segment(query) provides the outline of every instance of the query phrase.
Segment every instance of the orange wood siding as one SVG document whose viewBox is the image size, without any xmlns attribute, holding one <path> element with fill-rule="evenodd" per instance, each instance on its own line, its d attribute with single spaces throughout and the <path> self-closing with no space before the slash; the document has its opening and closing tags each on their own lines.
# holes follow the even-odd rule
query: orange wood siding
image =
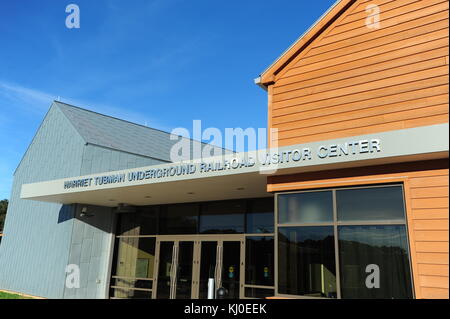
<svg viewBox="0 0 450 319">
<path fill-rule="evenodd" d="M 449 2 L 445 0 L 357 0 L 323 32 L 284 67 L 274 75 L 274 83 L 269 86 L 269 125 L 278 130 L 278 145 L 282 146 L 379 132 L 448 122 L 449 96 L 449 72 L 448 67 L 449 45 Z M 368 4 L 377 4 L 381 9 L 380 29 L 368 29 L 365 24 L 367 14 L 365 9 Z"/>
<path fill-rule="evenodd" d="M 416 298 L 449 298 L 449 179 L 448 159 L 422 162 L 406 163 L 368 167 L 316 172 L 293 175 L 268 177 L 268 191 L 274 192 L 356 185 L 366 185 L 395 182 L 404 184 L 412 266 Z"/>
</svg>

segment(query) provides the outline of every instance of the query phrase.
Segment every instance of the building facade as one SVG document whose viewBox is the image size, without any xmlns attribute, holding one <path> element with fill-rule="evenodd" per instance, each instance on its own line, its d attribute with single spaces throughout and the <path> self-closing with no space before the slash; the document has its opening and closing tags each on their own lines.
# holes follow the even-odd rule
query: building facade
<svg viewBox="0 0 450 319">
<path fill-rule="evenodd" d="M 448 1 L 435 0 L 425 1 L 401 0 L 388 1 L 340 0 L 330 9 L 255 81 L 268 93 L 268 127 L 275 129 L 269 137 L 269 150 L 234 154 L 170 163 L 170 150 L 175 142 L 165 133 L 56 102 L 52 106 L 16 171 L 0 252 L 0 289 L 49 298 L 209 298 L 219 286 L 226 288 L 228 298 L 262 298 L 274 296 L 292 298 L 448 298 L 448 249 L 449 245 L 448 212 Z"/>
</svg>

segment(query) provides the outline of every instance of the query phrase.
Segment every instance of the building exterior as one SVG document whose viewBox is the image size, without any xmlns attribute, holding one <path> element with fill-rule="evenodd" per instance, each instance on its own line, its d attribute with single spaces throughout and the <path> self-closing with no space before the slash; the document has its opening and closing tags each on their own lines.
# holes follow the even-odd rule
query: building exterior
<svg viewBox="0 0 450 319">
<path fill-rule="evenodd" d="M 168 134 L 56 102 L 52 106 L 17 170 L 0 250 L 0 288 L 48 298 L 207 298 L 211 287 L 226 287 L 229 298 L 261 298 L 273 296 L 295 298 L 448 298 L 448 249 L 449 245 L 448 220 L 448 1 L 435 0 L 425 1 L 402 0 L 388 1 L 340 0 L 328 11 L 255 81 L 268 92 L 268 126 L 278 132 L 269 136 L 270 149 L 255 153 L 238 153 L 177 163 L 169 162 L 170 149 L 176 141 L 169 140 Z M 69 280 L 78 268 L 80 276 L 79 287 Z"/>
</svg>

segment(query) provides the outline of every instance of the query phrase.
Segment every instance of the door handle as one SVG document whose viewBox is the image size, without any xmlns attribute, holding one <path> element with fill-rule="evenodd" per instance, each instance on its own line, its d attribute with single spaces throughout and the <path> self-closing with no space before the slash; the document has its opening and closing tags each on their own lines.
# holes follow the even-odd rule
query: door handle
<svg viewBox="0 0 450 319">
<path fill-rule="evenodd" d="M 177 274 L 178 254 L 178 246 L 174 243 L 173 249 L 172 262 L 170 276 L 171 276 L 170 281 L 170 299 L 175 299 L 176 295 L 176 278 Z"/>
</svg>

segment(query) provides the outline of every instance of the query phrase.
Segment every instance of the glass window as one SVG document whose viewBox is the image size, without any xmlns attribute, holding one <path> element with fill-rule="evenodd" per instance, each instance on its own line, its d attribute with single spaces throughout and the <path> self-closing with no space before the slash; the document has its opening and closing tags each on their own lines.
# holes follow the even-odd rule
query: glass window
<svg viewBox="0 0 450 319">
<path fill-rule="evenodd" d="M 357 221 L 380 220 L 404 220 L 405 216 L 404 211 L 403 192 L 401 186 L 392 186 L 388 187 L 382 187 L 364 188 L 336 190 L 338 221 Z"/>
<path fill-rule="evenodd" d="M 139 224 L 137 220 L 137 214 L 135 213 L 121 213 L 116 216 L 118 216 L 117 229 L 117 235 L 122 236 L 138 236 L 139 234 Z"/>
<path fill-rule="evenodd" d="M 315 297 L 321 297 L 336 298 L 336 281 L 334 239 L 334 232 L 332 226 L 317 226 L 313 227 L 285 227 L 279 228 L 278 277 L 279 293 L 284 294 L 301 295 Z"/>
<path fill-rule="evenodd" d="M 122 236 L 131 236 L 154 235 L 157 233 L 158 207 L 140 207 L 138 212 L 134 213 L 122 213 L 118 214 L 118 231 L 117 235 Z"/>
<path fill-rule="evenodd" d="M 245 290 L 245 297 L 252 298 L 262 298 L 271 297 L 275 295 L 274 289 L 253 288 L 247 287 L 246 287 Z"/>
<path fill-rule="evenodd" d="M 172 263 L 174 242 L 160 242 L 159 267 L 158 271 L 157 292 L 157 299 L 169 299 L 170 297 L 172 278 Z"/>
<path fill-rule="evenodd" d="M 190 242 L 179 242 L 178 257 L 177 273 L 176 294 L 176 299 L 190 299 L 191 297 L 192 280 L 193 270 L 193 262 L 194 242 L 188 241 Z"/>
<path fill-rule="evenodd" d="M 320 191 L 318 192 L 310 192 L 290 194 L 282 194 L 278 196 L 278 218 L 280 224 L 309 223 L 333 222 L 333 208 L 332 191 Z"/>
<path fill-rule="evenodd" d="M 131 278 L 153 278 L 153 273 L 155 257 L 155 238 L 122 237 L 117 239 L 118 253 L 116 268 L 116 276 Z"/>
<path fill-rule="evenodd" d="M 133 288 L 146 289 L 151 290 L 153 284 L 152 280 L 147 280 L 128 278 L 124 278 L 120 277 L 122 278 L 113 278 L 111 282 L 111 285 L 116 287 L 125 288 Z"/>
<path fill-rule="evenodd" d="M 233 200 L 231 201 L 225 201 L 205 203 L 202 206 L 200 217 L 200 233 L 205 234 L 221 234 L 244 233 L 245 216 L 246 208 L 246 202 L 241 200 Z"/>
<path fill-rule="evenodd" d="M 412 298 L 411 279 L 409 264 L 406 230 L 405 225 L 394 225 L 384 226 L 379 225 L 375 226 L 342 226 L 338 228 L 342 298 Z"/>
<path fill-rule="evenodd" d="M 262 236 L 260 237 L 246 237 L 246 264 L 245 268 L 246 274 L 245 278 L 248 285 L 274 286 L 274 278 L 273 274 L 274 268 L 274 238 L 270 236 Z"/>
<path fill-rule="evenodd" d="M 156 235 L 158 230 L 158 219 L 159 207 L 141 207 L 139 213 L 140 235 Z"/>
<path fill-rule="evenodd" d="M 223 241 L 222 258 L 222 282 L 221 280 L 222 286 L 229 292 L 224 299 L 239 299 L 240 291 L 240 278 L 241 274 L 240 269 L 240 249 L 241 245 L 239 241 Z"/>
<path fill-rule="evenodd" d="M 207 299 L 208 295 L 208 282 L 210 278 L 214 278 L 216 269 L 217 253 L 217 247 L 218 243 L 215 241 L 206 242 L 208 241 L 201 241 L 201 252 L 200 273 L 199 278 L 200 276 L 199 287 L 199 299 Z"/>
<path fill-rule="evenodd" d="M 131 289 L 120 288 L 116 288 L 114 289 L 113 290 L 113 294 L 114 298 L 118 298 L 123 299 L 121 298 L 128 299 L 150 299 L 152 296 L 152 292 L 150 291 L 135 290 Z"/>
<path fill-rule="evenodd" d="M 199 205 L 195 204 L 180 204 L 178 205 L 168 205 L 161 208 L 160 219 L 160 234 L 165 235 L 192 234 L 197 234 L 198 216 Z"/>
<path fill-rule="evenodd" d="M 274 198 L 263 198 L 261 199 L 255 199 L 250 202 L 250 209 L 247 214 L 247 218 L 246 233 L 254 234 L 259 233 L 274 233 Z"/>
</svg>

